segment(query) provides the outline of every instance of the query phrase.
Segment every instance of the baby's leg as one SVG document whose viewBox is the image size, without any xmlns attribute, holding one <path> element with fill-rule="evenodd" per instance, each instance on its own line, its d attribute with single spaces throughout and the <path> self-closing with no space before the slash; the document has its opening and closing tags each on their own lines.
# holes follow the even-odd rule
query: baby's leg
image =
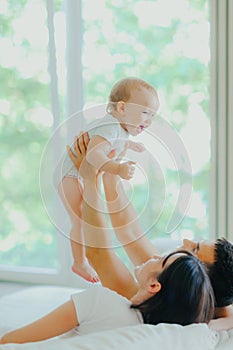
<svg viewBox="0 0 233 350">
<path fill-rule="evenodd" d="M 74 261 L 72 268 L 72 271 L 88 281 L 93 283 L 99 281 L 98 275 L 89 263 L 86 256 L 85 241 L 83 232 L 82 217 L 82 198 L 83 188 L 82 184 L 79 179 L 70 177 L 64 177 L 59 186 L 58 190 L 59 194 L 68 213 L 72 224 L 70 235 L 70 240 L 72 253 Z"/>
</svg>

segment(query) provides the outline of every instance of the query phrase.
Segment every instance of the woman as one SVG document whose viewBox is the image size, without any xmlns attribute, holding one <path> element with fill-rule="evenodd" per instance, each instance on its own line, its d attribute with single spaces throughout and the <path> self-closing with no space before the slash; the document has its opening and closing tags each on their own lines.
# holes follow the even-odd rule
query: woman
<svg viewBox="0 0 233 350">
<path fill-rule="evenodd" d="M 222 237 L 214 242 L 208 241 L 203 241 L 197 242 L 184 239 L 183 246 L 179 249 L 184 249 L 191 252 L 205 265 L 214 291 L 215 301 L 215 311 L 214 318 L 208 325 L 215 330 L 225 330 L 233 328 L 233 244 Z M 113 227 L 118 239 L 122 244 L 132 262 L 136 265 L 143 263 L 153 256 L 161 256 L 152 243 L 144 234 L 139 224 L 137 214 L 125 193 L 124 189 L 121 182 L 118 177 L 105 173 L 103 177 L 104 186 L 108 207 L 109 213 Z M 94 255 L 91 252 L 90 261 L 95 264 L 93 260 Z M 121 293 L 117 285 L 114 290 Z M 128 287 L 123 286 L 124 294 Z M 102 268 L 102 279 L 105 273 Z M 86 136 L 86 142 L 88 142 L 88 136 Z"/>
<path fill-rule="evenodd" d="M 83 219 L 84 231 L 89 242 L 88 253 L 92 258 L 94 268 L 98 268 L 98 273 L 103 286 L 93 286 L 82 292 L 74 294 L 70 300 L 42 318 L 24 327 L 8 333 L 1 338 L 0 343 L 23 343 L 44 340 L 64 333 L 77 326 L 77 330 L 82 334 L 142 323 L 158 324 L 159 322 L 176 323 L 184 325 L 196 322 L 209 322 L 213 315 L 214 303 L 212 291 L 208 277 L 201 263 L 192 254 L 182 250 L 163 257 L 149 259 L 148 261 L 135 269 L 135 274 L 137 282 L 130 272 L 117 256 L 111 248 L 111 241 L 106 218 L 103 212 L 104 207 L 100 194 L 101 174 L 96 174 L 94 168 L 89 165 L 84 158 L 86 150 L 84 135 L 75 146 L 76 157 L 69 151 L 71 157 L 84 179 L 83 210 Z M 118 290 L 116 294 L 113 290 Z"/>
<path fill-rule="evenodd" d="M 184 249 L 191 252 L 205 265 L 214 291 L 215 301 L 215 309 L 214 318 L 209 324 L 210 328 L 217 330 L 227 330 L 233 328 L 233 244 L 222 237 L 214 242 L 208 241 L 203 241 L 197 242 L 184 239 L 183 246 L 179 249 Z M 119 177 L 104 173 L 103 179 L 108 208 L 109 213 L 113 227 L 118 239 L 121 243 L 126 251 L 131 261 L 136 265 L 143 263 L 153 256 L 161 256 L 152 243 L 144 234 L 139 224 L 137 214 L 127 197 Z M 108 277 L 108 285 L 119 293 L 127 293 L 127 286 L 120 287 L 112 282 L 114 285 L 113 287 Z M 89 257 L 91 263 L 95 265 L 94 255 L 92 251 Z M 102 279 L 106 273 L 101 267 Z M 88 135 L 86 135 L 86 142 L 88 142 Z M 99 261 L 97 264 L 97 270 L 100 263 Z M 77 160 L 73 159 L 74 163 Z"/>
<path fill-rule="evenodd" d="M 215 309 L 214 318 L 209 324 L 210 328 L 217 330 L 225 330 L 233 328 L 233 244 L 222 237 L 214 242 L 208 241 L 203 241 L 197 242 L 184 239 L 182 249 L 190 251 L 201 261 L 205 264 L 214 291 L 215 299 Z M 132 262 L 136 265 L 142 264 L 153 256 L 162 257 L 151 242 L 145 235 L 139 223 L 137 213 L 126 195 L 119 177 L 105 173 L 103 177 L 104 186 L 111 222 L 118 239 L 122 244 Z M 117 279 L 117 274 L 109 274 L 105 264 L 101 260 L 101 256 L 106 262 L 106 254 L 103 254 L 103 250 L 93 253 L 93 249 L 87 251 L 90 261 L 101 275 L 101 281 L 104 281 L 106 286 L 127 297 L 130 289 L 129 278 L 126 283 L 122 282 L 122 278 Z M 85 134 L 82 152 L 85 153 L 85 148 L 89 141 L 88 135 Z M 73 157 L 73 162 L 77 164 L 78 158 Z M 106 253 L 114 255 L 110 250 Z M 117 270 L 116 263 L 113 271 Z M 113 256 L 110 260 L 115 258 Z"/>
</svg>

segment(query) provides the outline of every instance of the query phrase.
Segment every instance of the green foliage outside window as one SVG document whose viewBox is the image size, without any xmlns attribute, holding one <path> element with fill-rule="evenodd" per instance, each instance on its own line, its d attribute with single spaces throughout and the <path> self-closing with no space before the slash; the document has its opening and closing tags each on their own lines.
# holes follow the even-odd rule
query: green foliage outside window
<svg viewBox="0 0 233 350">
<path fill-rule="evenodd" d="M 52 119 L 50 111 L 50 97 L 49 76 L 47 70 L 48 60 L 45 2 L 41 0 L 28 0 L 14 1 L 6 1 L 0 16 L 1 38 L 1 46 L 6 53 L 0 60 L 0 132 L 1 144 L 0 159 L 1 163 L 0 178 L 1 221 L 0 228 L 0 264 L 16 266 L 57 267 L 57 238 L 55 230 L 43 207 L 40 195 L 39 180 L 39 169 L 42 152 L 52 132 Z M 94 103 L 105 103 L 112 84 L 117 80 L 128 75 L 138 76 L 148 81 L 156 87 L 161 98 L 161 108 L 160 115 L 165 117 L 177 132 L 182 132 L 190 121 L 190 106 L 196 103 L 196 110 L 201 112 L 207 125 L 209 116 L 209 60 L 200 52 L 200 59 L 195 52 L 186 52 L 184 48 L 175 49 L 180 41 L 187 42 L 198 37 L 195 33 L 199 29 L 199 37 L 202 41 L 200 32 L 203 27 L 203 37 L 208 37 L 208 9 L 206 0 L 181 1 L 190 17 L 184 21 L 176 14 L 165 25 L 155 22 L 159 15 L 143 18 L 141 9 L 145 6 L 158 9 L 165 2 L 161 0 L 153 1 L 111 1 L 98 1 L 99 7 L 95 17 L 91 17 L 95 11 L 90 12 L 89 7 L 93 6 L 93 1 L 83 1 L 84 36 L 83 43 L 83 68 L 85 104 Z M 196 237 L 201 236 L 208 237 L 209 160 L 207 156 L 205 164 L 193 175 L 193 188 L 206 212 L 205 217 L 187 216 L 176 230 L 177 237 L 182 237 L 182 231 L 193 231 Z M 165 225 L 172 209 L 172 205 L 169 201 L 166 209 L 162 214 L 158 225 L 154 225 L 149 232 L 151 238 L 163 235 Z M 145 185 L 136 184 L 134 190 L 133 204 L 140 213 Z M 55 1 L 55 17 L 64 17 L 63 1 Z M 41 36 L 35 31 L 35 43 L 29 29 L 33 30 L 34 20 L 38 23 L 38 17 L 43 31 Z M 156 203 L 146 213 L 141 224 L 147 226 L 147 222 L 154 214 Z M 166 181 L 172 184 L 176 173 L 169 168 L 166 173 Z M 60 86 L 60 99 L 63 106 L 65 95 Z M 193 42 L 193 46 L 197 50 L 205 44 Z M 23 19 L 27 22 L 24 29 L 18 20 Z M 150 172 L 151 182 L 159 180 Z M 24 16 L 31 11 L 31 19 Z M 156 199 L 156 186 L 153 190 Z M 170 0 L 174 7 L 175 1 Z"/>
</svg>

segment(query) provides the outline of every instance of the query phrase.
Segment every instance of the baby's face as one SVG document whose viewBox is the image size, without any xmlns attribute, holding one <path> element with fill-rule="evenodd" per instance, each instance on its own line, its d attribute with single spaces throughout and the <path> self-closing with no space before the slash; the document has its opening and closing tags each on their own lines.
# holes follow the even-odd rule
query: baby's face
<svg viewBox="0 0 233 350">
<path fill-rule="evenodd" d="M 131 136 L 136 136 L 142 132 L 151 125 L 153 118 L 157 112 L 159 106 L 159 102 L 157 97 L 154 92 L 144 88 L 138 90 L 134 90 L 131 92 L 131 96 L 129 100 L 125 104 L 125 111 L 124 116 L 122 119 L 122 126 L 128 131 Z"/>
</svg>

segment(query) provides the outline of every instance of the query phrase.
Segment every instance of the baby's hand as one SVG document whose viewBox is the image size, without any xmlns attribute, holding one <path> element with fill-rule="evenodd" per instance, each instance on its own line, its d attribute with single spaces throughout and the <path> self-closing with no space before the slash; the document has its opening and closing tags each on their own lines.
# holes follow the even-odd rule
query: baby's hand
<svg viewBox="0 0 233 350">
<path fill-rule="evenodd" d="M 145 146 L 141 143 L 134 142 L 130 140 L 129 142 L 128 140 L 128 148 L 133 150 L 134 151 L 138 152 L 142 152 L 146 150 Z"/>
<path fill-rule="evenodd" d="M 131 161 L 127 161 L 129 162 L 126 162 L 119 164 L 118 171 L 118 175 L 122 178 L 128 180 L 132 178 L 134 174 L 135 168 L 135 162 Z"/>
</svg>

